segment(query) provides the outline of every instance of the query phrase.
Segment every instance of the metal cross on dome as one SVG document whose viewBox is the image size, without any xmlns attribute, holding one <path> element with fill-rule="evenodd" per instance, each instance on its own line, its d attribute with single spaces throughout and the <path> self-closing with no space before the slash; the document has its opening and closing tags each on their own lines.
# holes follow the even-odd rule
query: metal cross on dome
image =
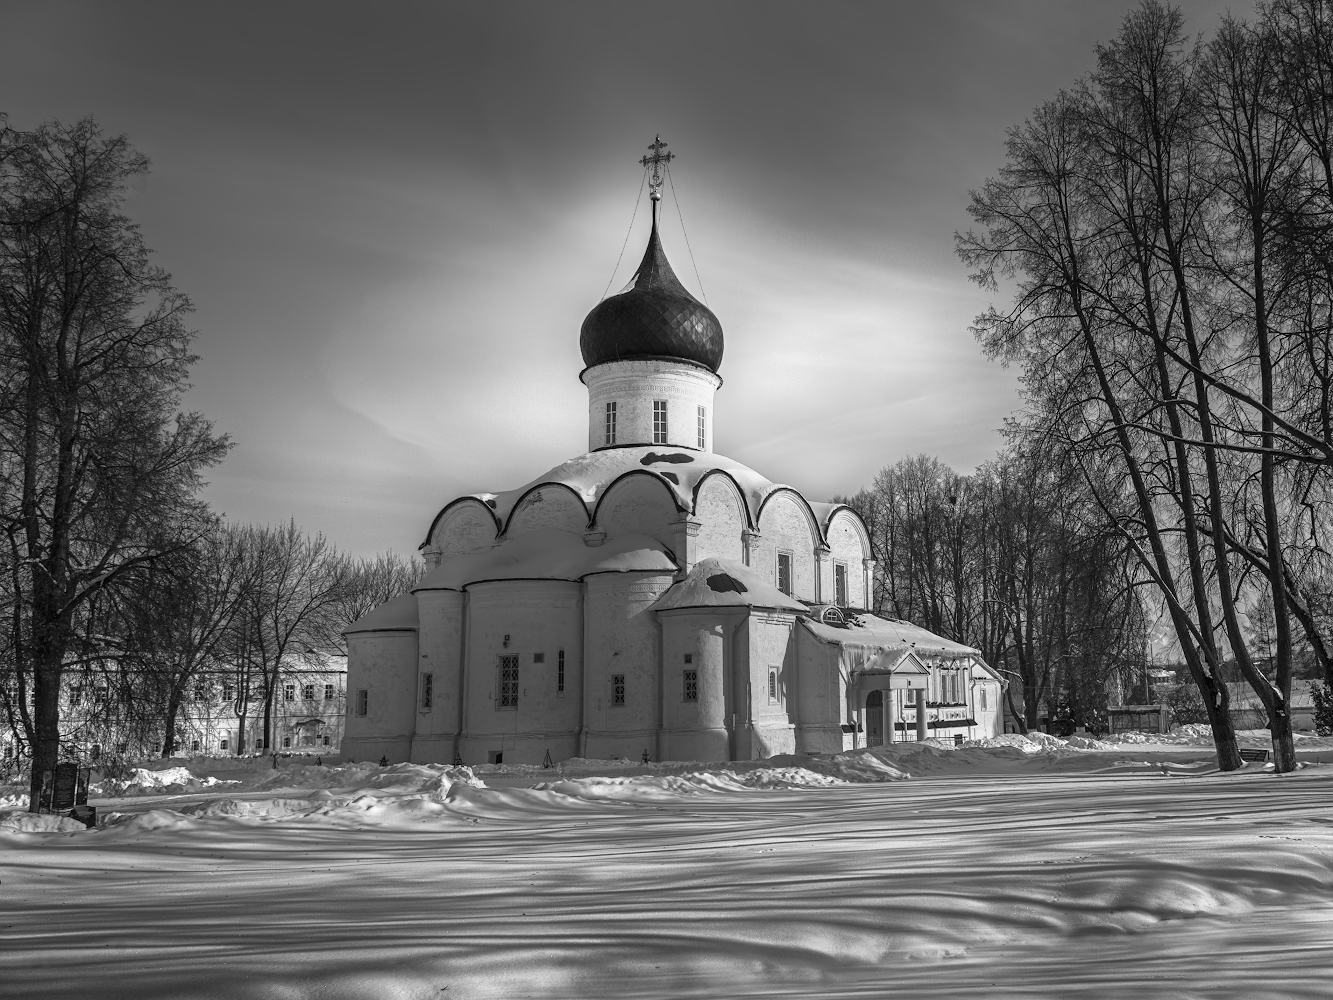
<svg viewBox="0 0 1333 1000">
<path fill-rule="evenodd" d="M 660 193 L 663 180 L 663 169 L 671 160 L 675 158 L 675 154 L 667 151 L 667 144 L 663 142 L 659 133 L 648 147 L 652 154 L 643 156 L 639 162 L 646 168 L 651 168 L 652 172 L 650 178 L 650 198 L 655 201 L 660 200 Z"/>
</svg>

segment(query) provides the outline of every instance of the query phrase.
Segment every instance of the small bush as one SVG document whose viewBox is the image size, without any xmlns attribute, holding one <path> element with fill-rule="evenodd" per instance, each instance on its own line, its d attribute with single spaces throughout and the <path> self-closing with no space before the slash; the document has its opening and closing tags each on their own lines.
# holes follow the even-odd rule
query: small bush
<svg viewBox="0 0 1333 1000">
<path fill-rule="evenodd" d="M 1316 732 L 1319 736 L 1333 736 L 1333 690 L 1318 681 L 1313 681 L 1310 687 L 1314 708 L 1314 724 Z"/>
</svg>

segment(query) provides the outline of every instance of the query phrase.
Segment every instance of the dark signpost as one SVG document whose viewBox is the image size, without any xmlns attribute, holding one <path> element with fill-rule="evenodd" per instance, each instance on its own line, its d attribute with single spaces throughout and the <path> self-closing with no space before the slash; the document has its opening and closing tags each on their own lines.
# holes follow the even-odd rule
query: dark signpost
<svg viewBox="0 0 1333 1000">
<path fill-rule="evenodd" d="M 58 763 L 54 770 L 43 770 L 39 801 L 39 811 L 59 813 L 71 812 L 78 813 L 77 817 L 87 823 L 90 816 L 95 818 L 95 812 L 87 804 L 90 769 L 73 762 Z"/>
</svg>

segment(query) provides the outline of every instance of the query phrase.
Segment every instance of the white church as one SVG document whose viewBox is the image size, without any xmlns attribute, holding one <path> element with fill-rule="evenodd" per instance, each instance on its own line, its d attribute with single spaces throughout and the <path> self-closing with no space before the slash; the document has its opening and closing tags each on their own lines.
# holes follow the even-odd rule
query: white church
<svg viewBox="0 0 1333 1000">
<path fill-rule="evenodd" d="M 897 740 L 998 735 L 1002 731 L 1001 680 L 974 649 L 869 613 L 875 564 L 864 522 L 846 505 L 815 501 L 713 451 L 713 401 L 722 381 L 723 332 L 717 317 L 682 286 L 667 261 L 657 229 L 663 165 L 672 157 L 658 140 L 642 162 L 651 173 L 652 233 L 631 287 L 598 303 L 583 322 L 580 337 L 588 399 L 588 450 L 514 490 L 459 496 L 436 514 L 421 545 L 429 570 L 413 590 L 371 611 L 348 628 L 347 716 L 341 754 L 348 759 L 456 763 L 540 763 L 576 757 L 716 761 L 757 759 L 778 754 L 835 752 Z"/>
</svg>

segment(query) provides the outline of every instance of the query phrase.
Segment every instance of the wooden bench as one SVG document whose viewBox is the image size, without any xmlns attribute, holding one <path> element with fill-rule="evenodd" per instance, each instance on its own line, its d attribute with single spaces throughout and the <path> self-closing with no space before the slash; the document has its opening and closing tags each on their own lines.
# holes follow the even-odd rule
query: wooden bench
<svg viewBox="0 0 1333 1000">
<path fill-rule="evenodd" d="M 1253 762 L 1268 763 L 1271 753 L 1270 749 L 1258 748 L 1238 748 L 1239 755 L 1242 761 L 1249 762 Z"/>
</svg>

